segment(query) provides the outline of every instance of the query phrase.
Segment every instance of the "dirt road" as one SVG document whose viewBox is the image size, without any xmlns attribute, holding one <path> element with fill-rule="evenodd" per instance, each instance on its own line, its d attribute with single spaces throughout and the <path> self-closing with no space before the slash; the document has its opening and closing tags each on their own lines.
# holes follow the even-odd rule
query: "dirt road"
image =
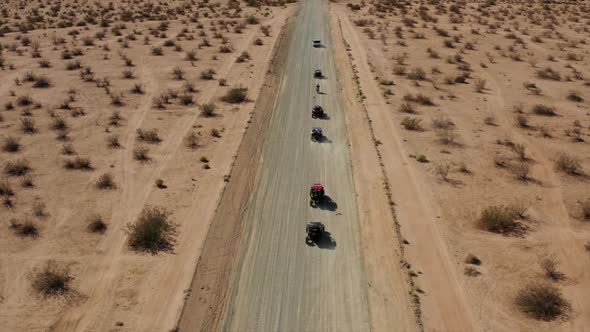
<svg viewBox="0 0 590 332">
<path fill-rule="evenodd" d="M 306 0 L 296 20 L 285 73 L 265 145 L 256 188 L 244 220 L 244 233 L 242 239 L 240 265 L 232 283 L 224 328 L 231 331 L 304 331 L 315 330 L 360 331 L 368 329 L 368 309 L 364 268 L 360 251 L 358 219 L 350 166 L 348 144 L 344 115 L 336 81 L 336 72 L 330 45 L 330 37 L 326 3 Z M 305 225 L 310 219 L 323 222 L 334 240 L 332 244 L 326 243 L 320 247 L 308 247 L 305 243 Z M 316 209 L 309 207 L 308 186 L 317 182 L 325 184 L 327 195 L 335 202 Z M 327 136 L 320 144 L 310 141 L 310 128 L 320 125 Z M 327 119 L 311 119 L 311 108 L 316 103 L 323 106 L 328 115 Z M 313 80 L 313 70 L 320 67 L 326 77 L 321 80 Z M 325 48 L 313 48 L 311 40 L 322 39 Z M 316 94 L 314 86 L 319 81 L 323 94 Z"/>
</svg>

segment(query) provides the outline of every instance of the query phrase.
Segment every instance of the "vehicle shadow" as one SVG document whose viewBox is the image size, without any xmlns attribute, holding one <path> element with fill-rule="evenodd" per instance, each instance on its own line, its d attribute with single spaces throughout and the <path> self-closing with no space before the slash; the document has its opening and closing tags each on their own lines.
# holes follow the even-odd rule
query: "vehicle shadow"
<svg viewBox="0 0 590 332">
<path fill-rule="evenodd" d="M 316 244 L 318 248 L 323 249 L 333 250 L 336 248 L 337 244 L 335 240 L 332 237 L 330 232 L 325 231 L 318 240 L 315 244 Z"/>
<path fill-rule="evenodd" d="M 319 208 L 322 210 L 336 211 L 334 210 L 336 210 L 338 206 L 336 202 L 331 199 L 328 195 L 324 195 L 324 200 L 318 203 L 317 206 Z"/>
</svg>

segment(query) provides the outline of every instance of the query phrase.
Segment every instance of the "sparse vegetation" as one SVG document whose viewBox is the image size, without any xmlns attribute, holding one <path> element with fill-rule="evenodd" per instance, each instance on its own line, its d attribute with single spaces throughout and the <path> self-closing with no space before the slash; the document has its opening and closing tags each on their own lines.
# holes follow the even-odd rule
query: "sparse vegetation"
<svg viewBox="0 0 590 332">
<path fill-rule="evenodd" d="M 497 206 L 489 206 L 482 211 L 479 221 L 484 229 L 490 232 L 502 234 L 510 234 L 519 230 L 519 224 L 516 220 L 517 216 L 514 210 L 508 206 L 499 205 Z"/>
<path fill-rule="evenodd" d="M 555 161 L 555 165 L 558 170 L 570 175 L 578 175 L 582 174 L 581 162 L 576 158 L 566 154 L 560 154 Z"/>
<path fill-rule="evenodd" d="M 240 86 L 241 87 L 234 87 L 228 90 L 228 91 L 222 98 L 223 101 L 230 103 L 240 103 L 246 101 L 247 97 L 248 89 Z"/>
<path fill-rule="evenodd" d="M 175 243 L 175 239 L 177 232 L 177 225 L 169 219 L 170 213 L 165 209 L 161 207 L 145 207 L 138 219 L 135 223 L 128 223 L 127 230 L 129 236 L 128 241 L 129 245 L 133 250 L 155 254 L 161 251 L 168 251 L 172 250 Z"/>
<path fill-rule="evenodd" d="M 30 277 L 32 284 L 32 288 L 39 294 L 45 297 L 64 296 L 72 293 L 73 291 L 71 284 L 75 277 L 71 273 L 69 265 L 58 264 L 55 260 L 49 260 L 43 267 L 34 269 L 30 275 Z"/>
<path fill-rule="evenodd" d="M 521 311 L 538 320 L 551 321 L 562 315 L 566 314 L 571 305 L 565 300 L 557 287 L 551 285 L 540 283 L 529 284 L 519 291 L 516 297 L 516 303 Z"/>
<path fill-rule="evenodd" d="M 102 189 L 112 189 L 116 188 L 116 186 L 113 177 L 110 173 L 106 173 L 101 175 L 98 179 L 96 183 L 97 188 Z"/>
</svg>

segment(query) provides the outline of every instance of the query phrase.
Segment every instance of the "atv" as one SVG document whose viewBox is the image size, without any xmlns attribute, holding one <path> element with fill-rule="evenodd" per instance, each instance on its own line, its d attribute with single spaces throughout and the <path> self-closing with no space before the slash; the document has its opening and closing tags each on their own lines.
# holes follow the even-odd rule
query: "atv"
<svg viewBox="0 0 590 332">
<path fill-rule="evenodd" d="M 306 244 L 309 246 L 313 246 L 314 244 L 318 244 L 322 237 L 325 231 L 325 226 L 320 222 L 309 222 L 306 226 L 306 234 L 307 232 L 306 240 Z"/>
<path fill-rule="evenodd" d="M 317 105 L 312 108 L 312 118 L 324 118 L 325 114 L 323 109 L 321 106 Z"/>
<path fill-rule="evenodd" d="M 323 75 L 321 70 L 320 69 L 316 69 L 314 72 L 314 78 L 323 78 Z"/>
<path fill-rule="evenodd" d="M 322 202 L 325 198 L 325 193 L 324 186 L 321 184 L 313 184 L 310 189 L 310 206 L 315 207 Z"/>
<path fill-rule="evenodd" d="M 311 131 L 311 140 L 317 142 L 321 141 L 323 138 L 323 133 L 321 128 L 319 127 L 313 127 Z"/>
</svg>

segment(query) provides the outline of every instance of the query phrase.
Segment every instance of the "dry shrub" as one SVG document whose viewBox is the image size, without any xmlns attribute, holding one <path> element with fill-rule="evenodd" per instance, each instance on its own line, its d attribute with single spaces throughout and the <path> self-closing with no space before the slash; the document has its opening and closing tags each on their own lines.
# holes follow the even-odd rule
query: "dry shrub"
<svg viewBox="0 0 590 332">
<path fill-rule="evenodd" d="M 524 128 L 528 128 L 530 127 L 529 122 L 529 120 L 527 116 L 523 114 L 519 114 L 516 116 L 516 120 L 518 127 Z"/>
<path fill-rule="evenodd" d="M 423 94 L 419 93 L 415 95 L 409 94 L 404 95 L 403 99 L 406 101 L 411 102 L 415 102 L 422 105 L 428 106 L 432 106 L 435 104 L 434 103 L 431 98 Z"/>
<path fill-rule="evenodd" d="M 3 151 L 8 152 L 14 153 L 19 151 L 20 149 L 20 143 L 19 139 L 12 136 L 7 136 L 4 141 L 2 147 Z"/>
<path fill-rule="evenodd" d="M 487 83 L 485 79 L 477 79 L 475 83 L 475 88 L 476 92 L 482 93 L 486 88 L 486 83 Z"/>
<path fill-rule="evenodd" d="M 191 94 L 187 93 L 182 93 L 184 94 L 179 95 L 179 100 L 182 105 L 192 105 L 194 102 L 194 98 Z"/>
<path fill-rule="evenodd" d="M 187 147 L 191 149 L 195 149 L 199 147 L 199 137 L 197 133 L 193 131 L 192 130 L 185 138 L 185 143 Z"/>
<path fill-rule="evenodd" d="M 418 131 L 422 129 L 421 122 L 423 120 L 413 117 L 406 117 L 402 120 L 401 124 L 405 129 L 410 130 Z"/>
<path fill-rule="evenodd" d="M 161 251 L 168 251 L 172 250 L 175 243 L 175 239 L 177 232 L 177 225 L 169 219 L 170 213 L 165 209 L 161 207 L 146 207 L 144 209 L 136 222 L 127 224 L 128 239 L 128 243 L 131 248 L 136 251 L 145 252 L 155 254 Z"/>
<path fill-rule="evenodd" d="M 203 70 L 200 74 L 200 78 L 204 80 L 210 80 L 214 79 L 214 77 L 216 73 L 216 71 L 212 69 L 206 69 L 208 70 Z"/>
<path fill-rule="evenodd" d="M 471 266 L 465 266 L 464 270 L 464 274 L 467 276 L 471 277 L 475 277 L 481 274 L 480 273 L 476 268 L 475 268 Z"/>
<path fill-rule="evenodd" d="M 413 114 L 417 112 L 416 111 L 413 105 L 407 102 L 405 102 L 401 104 L 398 110 L 400 111 L 400 112 Z"/>
<path fill-rule="evenodd" d="M 455 131 L 455 127 L 451 127 L 447 128 L 437 129 L 436 132 L 438 138 L 441 143 L 447 145 L 453 145 L 457 144 L 456 141 L 458 137 L 458 135 Z"/>
<path fill-rule="evenodd" d="M 173 75 L 176 80 L 182 80 L 184 79 L 185 71 L 180 67 L 178 66 L 174 68 L 172 72 Z"/>
<path fill-rule="evenodd" d="M 545 275 L 547 277 L 555 281 L 557 281 L 564 278 L 564 274 L 559 271 L 559 264 L 553 255 L 547 255 L 549 256 L 540 257 L 539 264 Z"/>
<path fill-rule="evenodd" d="M 107 138 L 107 144 L 109 148 L 117 148 L 121 147 L 121 145 L 119 141 L 119 137 L 116 135 L 112 135 L 108 137 Z"/>
<path fill-rule="evenodd" d="M 581 214 L 582 218 L 588 221 L 590 221 L 590 199 L 586 199 L 585 201 L 581 201 L 580 203 L 581 207 Z"/>
<path fill-rule="evenodd" d="M 442 163 L 438 163 L 434 165 L 434 171 L 435 175 L 439 177 L 442 180 L 446 182 L 449 180 L 448 176 L 450 169 L 450 165 L 448 164 Z"/>
<path fill-rule="evenodd" d="M 465 263 L 475 265 L 481 265 L 481 260 L 474 255 L 472 254 L 468 254 L 465 259 Z"/>
<path fill-rule="evenodd" d="M 11 160 L 13 161 L 7 161 L 4 167 L 4 171 L 6 175 L 13 176 L 23 176 L 27 174 L 31 169 L 28 160 L 24 159 L 20 158 L 22 159 Z"/>
<path fill-rule="evenodd" d="M 112 189 L 116 188 L 116 184 L 115 183 L 112 175 L 108 173 L 105 173 L 100 176 L 96 183 L 97 188 L 102 189 Z"/>
<path fill-rule="evenodd" d="M 510 169 L 517 179 L 523 181 L 527 181 L 529 180 L 530 166 L 525 162 L 518 162 L 518 163 L 511 165 Z"/>
<path fill-rule="evenodd" d="M 517 144 L 513 144 L 510 146 L 512 151 L 516 154 L 521 161 L 525 161 L 527 159 L 526 156 L 526 149 L 524 145 L 525 144 L 515 143 Z"/>
<path fill-rule="evenodd" d="M 454 126 L 454 123 L 449 118 L 445 116 L 439 115 L 432 120 L 432 127 L 438 129 L 446 129 L 450 128 Z"/>
<path fill-rule="evenodd" d="M 67 295 L 72 293 L 71 283 L 75 278 L 72 276 L 69 265 L 59 265 L 55 260 L 49 260 L 43 267 L 34 269 L 29 276 L 34 290 L 39 294 L 45 297 L 62 296 Z"/>
<path fill-rule="evenodd" d="M 102 234 L 106 232 L 108 225 L 99 214 L 95 214 L 88 217 L 87 222 L 88 223 L 87 230 L 92 233 L 98 233 Z"/>
<path fill-rule="evenodd" d="M 157 129 L 144 130 L 142 129 L 138 129 L 136 130 L 137 138 L 139 141 L 146 142 L 150 144 L 156 144 L 160 142 L 161 142 Z"/>
<path fill-rule="evenodd" d="M 134 159 L 135 159 L 142 162 L 146 162 L 150 160 L 149 154 L 149 150 L 147 147 L 143 146 L 136 146 L 133 151 L 133 155 Z"/>
<path fill-rule="evenodd" d="M 534 114 L 545 116 L 556 116 L 555 108 L 553 107 L 541 104 L 538 104 L 533 106 L 532 110 Z"/>
<path fill-rule="evenodd" d="M 566 173 L 570 175 L 578 175 L 582 174 L 581 163 L 577 158 L 570 156 L 566 154 L 562 154 L 556 159 L 555 164 L 557 169 Z"/>
<path fill-rule="evenodd" d="M 531 283 L 519 291 L 516 297 L 515 301 L 520 310 L 532 317 L 539 320 L 550 321 L 555 319 L 567 313 L 570 308 L 570 304 L 565 300 L 557 287 L 543 283 Z"/>
<path fill-rule="evenodd" d="M 69 159 L 64 162 L 64 168 L 65 168 L 69 170 L 92 170 L 93 168 L 91 164 L 91 162 L 89 158 L 79 156 L 72 159 Z"/>
<path fill-rule="evenodd" d="M 20 237 L 25 237 L 36 238 L 39 236 L 39 232 L 37 227 L 36 226 L 31 220 L 27 219 L 20 223 L 14 220 L 11 220 L 10 224 L 10 228 L 14 230 L 15 234 Z"/>
<path fill-rule="evenodd" d="M 584 100 L 582 96 L 581 96 L 579 92 L 573 90 L 569 92 L 567 96 L 567 99 L 574 102 L 583 102 Z"/>
<path fill-rule="evenodd" d="M 540 78 L 549 80 L 560 81 L 561 77 L 560 73 L 556 71 L 550 67 L 545 67 L 547 68 L 537 70 L 536 72 L 536 76 Z"/>
<path fill-rule="evenodd" d="M 514 233 L 518 231 L 520 227 L 519 223 L 516 221 L 517 215 L 512 207 L 500 205 L 498 206 L 489 206 L 482 211 L 479 221 L 484 230 L 491 232 L 505 235 Z"/>
<path fill-rule="evenodd" d="M 35 122 L 33 119 L 27 118 L 22 118 L 20 119 L 21 127 L 22 131 L 27 134 L 32 134 L 36 132 L 37 131 L 36 129 Z"/>
<path fill-rule="evenodd" d="M 211 117 L 215 115 L 216 105 L 213 103 L 206 103 L 201 105 L 200 104 L 201 111 L 201 115 L 207 117 Z"/>
<path fill-rule="evenodd" d="M 242 87 L 241 86 L 237 87 L 234 87 L 229 90 L 228 91 L 222 98 L 223 101 L 230 103 L 239 103 L 243 102 L 247 100 L 247 96 L 248 90 L 246 87 Z"/>
<path fill-rule="evenodd" d="M 426 78 L 426 72 L 420 67 L 415 67 L 409 72 L 408 73 L 406 77 L 412 80 L 425 80 Z"/>
</svg>

